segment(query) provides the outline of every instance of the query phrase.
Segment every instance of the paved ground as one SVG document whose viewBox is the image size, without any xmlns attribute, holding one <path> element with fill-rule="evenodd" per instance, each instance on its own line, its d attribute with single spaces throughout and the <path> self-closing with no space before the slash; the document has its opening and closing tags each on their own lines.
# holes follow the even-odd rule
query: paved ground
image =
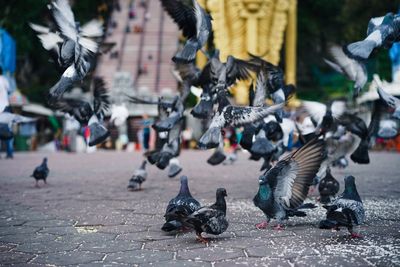
<svg viewBox="0 0 400 267">
<path fill-rule="evenodd" d="M 241 152 L 239 162 L 232 166 L 209 167 L 205 161 L 211 152 L 183 152 L 181 159 L 185 174 L 189 176 L 190 187 L 193 195 L 205 205 L 214 202 L 216 187 L 226 187 L 228 194 L 228 217 L 230 225 L 226 233 L 217 237 L 207 246 L 196 242 L 194 233 L 181 234 L 174 236 L 165 235 L 160 229 L 166 204 L 178 192 L 179 178 L 169 179 L 166 174 L 153 167 L 149 168 L 149 177 L 142 192 L 128 192 L 126 188 L 128 179 L 141 160 L 140 154 L 117 152 L 100 152 L 93 154 L 69 154 L 61 153 L 48 155 L 50 168 L 49 185 L 38 189 L 34 188 L 34 179 L 28 177 L 45 154 L 17 154 L 14 160 L 0 159 L 0 265 L 31 266 L 47 265 L 112 266 L 268 266 L 400 266 L 400 187 L 399 154 L 371 153 L 372 164 L 365 166 L 351 166 L 345 170 L 335 170 L 334 175 L 341 180 L 346 173 L 354 175 L 364 202 L 367 214 L 367 224 L 360 229 L 365 238 L 357 240 L 348 239 L 346 231 L 335 232 L 320 230 L 316 227 L 324 214 L 323 207 L 312 211 L 307 218 L 291 219 L 286 230 L 276 231 L 272 229 L 256 230 L 254 224 L 264 219 L 261 212 L 253 206 L 252 199 L 257 190 L 259 163 L 246 160 L 247 155 Z"/>
</svg>

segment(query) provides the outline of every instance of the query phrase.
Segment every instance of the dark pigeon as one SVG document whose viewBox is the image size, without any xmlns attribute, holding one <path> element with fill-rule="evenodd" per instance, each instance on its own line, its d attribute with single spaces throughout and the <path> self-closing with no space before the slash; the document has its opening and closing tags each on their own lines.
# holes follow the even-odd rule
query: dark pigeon
<svg viewBox="0 0 400 267">
<path fill-rule="evenodd" d="M 186 217 L 182 218 L 184 225 L 195 230 L 196 232 L 197 238 L 200 242 L 207 243 L 209 241 L 201 236 L 203 232 L 214 235 L 218 235 L 226 231 L 229 224 L 226 218 L 226 203 L 225 198 L 228 194 L 224 188 L 218 188 L 216 192 L 216 202 L 212 205 L 208 207 L 202 207 L 193 213 Z"/>
<path fill-rule="evenodd" d="M 276 229 L 282 229 L 283 221 L 293 216 L 306 216 L 306 213 L 299 209 L 313 208 L 315 205 L 307 204 L 302 205 L 307 195 L 310 187 L 323 159 L 324 145 L 324 140 L 315 139 L 310 141 L 298 150 L 290 154 L 278 162 L 274 167 L 270 169 L 259 178 L 259 189 L 253 200 L 254 204 L 263 211 L 267 218 L 266 221 L 256 225 L 257 228 L 266 228 L 271 218 L 275 218 L 279 221 Z"/>
<path fill-rule="evenodd" d="M 353 238 L 357 237 L 361 237 L 360 234 L 356 233 L 353 228 L 355 225 L 359 225 L 365 223 L 365 212 L 362 201 L 357 191 L 355 180 L 354 176 L 348 176 L 344 178 L 345 184 L 345 188 L 343 193 L 338 197 L 330 204 L 323 207 L 327 210 L 326 219 L 321 221 L 318 228 L 325 229 L 335 229 L 339 230 L 339 227 L 347 227 L 348 230 Z"/>
<path fill-rule="evenodd" d="M 49 174 L 49 169 L 47 165 L 47 159 L 46 156 L 43 160 L 42 164 L 35 168 L 35 169 L 32 175 L 30 176 L 32 177 L 36 180 L 35 187 L 39 187 L 39 183 L 38 185 L 39 180 L 43 180 L 46 185 L 47 183 L 47 181 L 46 181 Z"/>
<path fill-rule="evenodd" d="M 333 198 L 339 192 L 340 186 L 339 182 L 332 176 L 329 166 L 326 171 L 326 173 L 325 177 L 320 180 L 318 188 L 320 195 L 320 201 L 322 204 L 326 204 L 330 203 Z"/>
<path fill-rule="evenodd" d="M 166 211 L 164 216 L 166 221 L 161 229 L 166 232 L 170 232 L 174 231 L 183 230 L 183 226 L 181 222 L 177 219 L 183 216 L 188 216 L 200 208 L 200 204 L 197 200 L 193 198 L 190 192 L 188 184 L 188 178 L 185 176 L 181 176 L 180 181 L 181 183 L 180 190 L 177 196 L 169 201 Z"/>
</svg>

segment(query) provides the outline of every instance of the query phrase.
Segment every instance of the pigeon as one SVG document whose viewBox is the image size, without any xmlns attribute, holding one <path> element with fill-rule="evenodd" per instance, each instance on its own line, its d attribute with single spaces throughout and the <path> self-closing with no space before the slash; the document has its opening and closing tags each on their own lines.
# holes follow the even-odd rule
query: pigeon
<svg viewBox="0 0 400 267">
<path fill-rule="evenodd" d="M 229 102 L 225 95 L 220 96 L 218 110 L 215 114 L 207 131 L 203 135 L 200 139 L 198 146 L 202 149 L 208 149 L 217 147 L 221 139 L 221 129 L 224 127 L 231 126 L 235 127 L 243 125 L 261 120 L 268 115 L 274 112 L 283 106 L 283 103 L 268 107 L 246 107 L 232 106 Z M 224 94 L 224 92 L 220 92 L 219 95 Z"/>
<path fill-rule="evenodd" d="M 400 99 L 396 98 L 396 97 L 391 95 L 383 90 L 383 85 L 381 81 L 377 75 L 374 75 L 374 80 L 377 85 L 377 89 L 380 99 L 388 106 L 393 110 L 392 116 L 397 119 L 400 120 Z"/>
<path fill-rule="evenodd" d="M 134 174 L 133 175 L 129 181 L 128 187 L 128 190 L 132 191 L 141 190 L 141 184 L 146 180 L 147 176 L 147 172 L 145 168 L 146 166 L 147 161 L 145 160 L 144 160 L 141 165 L 139 169 L 135 170 Z"/>
<path fill-rule="evenodd" d="M 60 49 L 59 61 L 61 65 L 69 65 L 65 70 L 60 79 L 50 90 L 48 96 L 48 102 L 52 104 L 60 99 L 64 92 L 72 87 L 73 83 L 84 79 L 88 72 L 93 69 L 95 56 L 99 50 L 99 44 L 96 38 L 103 36 L 102 22 L 94 20 L 86 27 L 80 27 L 79 22 L 76 22 L 72 11 L 67 0 L 57 0 L 51 2 L 48 6 L 59 29 L 61 35 L 64 40 Z"/>
<path fill-rule="evenodd" d="M 329 167 L 328 167 L 326 172 L 326 176 L 319 181 L 318 189 L 320 194 L 320 201 L 323 205 L 324 204 L 330 203 L 334 196 L 339 192 L 340 186 L 339 182 L 332 176 L 331 172 Z"/>
<path fill-rule="evenodd" d="M 314 208 L 315 206 L 311 204 L 303 204 L 310 187 L 323 159 L 324 149 L 324 141 L 320 139 L 315 139 L 310 141 L 296 151 L 283 158 L 272 168 L 259 177 L 259 189 L 253 200 L 256 207 L 260 208 L 267 217 L 266 221 L 256 225 L 257 228 L 266 228 L 271 218 L 276 218 L 279 224 L 274 228 L 278 230 L 282 229 L 283 221 L 293 216 L 306 216 L 306 213 L 299 209 Z"/>
<path fill-rule="evenodd" d="M 214 152 L 207 161 L 207 163 L 213 166 L 217 165 L 223 162 L 226 158 L 226 156 L 224 152 L 224 144 L 223 140 L 221 140 L 217 148 L 216 148 Z M 221 137 L 222 138 L 222 134 Z"/>
<path fill-rule="evenodd" d="M 339 46 L 334 45 L 330 47 L 329 51 L 334 61 L 332 61 L 325 59 L 324 60 L 331 68 L 340 73 L 344 75 L 350 80 L 355 82 L 354 86 L 353 97 L 357 97 L 365 85 L 368 79 L 368 75 L 366 67 L 364 63 L 356 59 L 353 59 L 347 56 Z"/>
<path fill-rule="evenodd" d="M 181 230 L 183 229 L 183 225 L 179 219 L 182 216 L 188 216 L 197 210 L 201 207 L 199 202 L 195 199 L 192 196 L 189 189 L 187 176 L 181 176 L 180 181 L 181 185 L 180 190 L 177 196 L 169 201 L 166 211 L 164 216 L 166 221 L 161 229 L 166 232 Z"/>
<path fill-rule="evenodd" d="M 225 198 L 227 195 L 226 188 L 218 188 L 216 192 L 216 201 L 213 205 L 209 206 L 202 207 L 198 209 L 194 212 L 188 216 L 181 216 L 181 220 L 185 226 L 195 230 L 197 236 L 197 240 L 203 243 L 208 243 L 209 241 L 201 236 L 203 232 L 214 235 L 218 235 L 226 231 L 229 224 L 226 218 L 226 203 Z"/>
<path fill-rule="evenodd" d="M 296 88 L 293 84 L 286 85 L 284 82 L 284 74 L 282 69 L 264 60 L 260 57 L 253 55 L 249 53 L 251 58 L 249 62 L 259 67 L 259 71 L 263 73 L 266 79 L 263 84 L 268 91 L 272 99 L 275 104 L 285 103 L 295 92 Z M 279 109 L 275 114 L 276 120 L 280 123 L 282 123 L 283 113 L 283 109 Z"/>
<path fill-rule="evenodd" d="M 168 177 L 171 178 L 175 177 L 177 175 L 182 171 L 182 167 L 181 167 L 178 159 L 176 158 L 171 158 L 169 162 L 169 166 Z"/>
<path fill-rule="evenodd" d="M 360 234 L 354 231 L 353 226 L 363 224 L 365 221 L 365 212 L 362 201 L 357 191 L 355 180 L 354 176 L 348 176 L 344 178 L 345 186 L 344 192 L 331 203 L 331 204 L 323 206 L 327 211 L 326 215 L 326 219 L 321 221 L 318 228 L 325 229 L 335 229 L 339 230 L 339 227 L 346 227 L 350 233 L 352 238 L 362 237 Z"/>
<path fill-rule="evenodd" d="M 382 17 L 372 18 L 369 22 L 367 32 L 367 36 L 364 40 L 352 43 L 344 46 L 343 50 L 349 57 L 361 60 L 367 60 L 372 52 L 376 48 L 383 47 L 387 49 L 391 48 L 392 44 L 400 41 L 400 15 L 395 15 L 392 13 L 388 13 Z"/>
<path fill-rule="evenodd" d="M 195 61 L 197 51 L 201 49 L 207 42 L 212 30 L 211 22 L 212 18 L 199 4 L 196 0 L 160 0 L 164 9 L 171 17 L 183 32 L 183 36 L 188 38 L 182 50 L 177 53 L 172 59 L 175 62 L 182 62 L 186 63 Z"/>
<path fill-rule="evenodd" d="M 93 92 L 93 100 L 89 101 L 82 99 L 74 99 L 62 98 L 52 104 L 51 107 L 69 114 L 84 125 L 88 125 L 90 132 L 89 146 L 93 146 L 101 143 L 108 138 L 109 132 L 101 123 L 104 117 L 105 113 L 109 108 L 110 101 L 103 78 L 95 77 L 91 85 Z"/>
<path fill-rule="evenodd" d="M 234 148 L 233 152 L 228 155 L 223 163 L 223 165 L 233 165 L 235 161 L 236 162 L 238 158 L 237 155 L 237 151 L 239 150 L 235 149 Z"/>
<path fill-rule="evenodd" d="M 39 180 L 43 180 L 45 184 L 47 184 L 46 180 L 49 174 L 49 169 L 47 165 L 47 159 L 46 156 L 43 160 L 43 162 L 37 167 L 36 167 L 31 176 L 32 177 L 36 180 L 35 187 L 39 188 L 39 183 L 38 185 Z"/>
<path fill-rule="evenodd" d="M 175 96 L 173 100 L 171 110 L 168 115 L 165 119 L 159 121 L 153 125 L 153 128 L 157 131 L 168 131 L 172 129 L 179 121 L 183 119 L 184 106 L 182 100 L 179 96 Z"/>
</svg>

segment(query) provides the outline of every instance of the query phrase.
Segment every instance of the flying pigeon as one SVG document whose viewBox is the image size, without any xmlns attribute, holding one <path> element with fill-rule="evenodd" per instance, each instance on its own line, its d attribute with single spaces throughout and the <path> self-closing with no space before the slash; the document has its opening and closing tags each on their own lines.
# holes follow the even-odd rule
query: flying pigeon
<svg viewBox="0 0 400 267">
<path fill-rule="evenodd" d="M 67 0 L 57 0 L 52 2 L 48 6 L 59 29 L 60 35 L 64 40 L 60 49 L 59 61 L 60 65 L 67 66 L 59 81 L 50 89 L 48 97 L 49 103 L 53 103 L 59 100 L 62 95 L 66 90 L 70 89 L 74 82 L 81 81 L 94 66 L 94 59 L 99 50 L 99 44 L 96 39 L 103 35 L 102 22 L 94 20 L 85 27 L 80 27 L 79 22 L 75 21 L 74 15 Z"/>
<path fill-rule="evenodd" d="M 101 143 L 109 136 L 109 132 L 101 123 L 104 117 L 106 110 L 108 110 L 110 102 L 105 83 L 103 79 L 99 77 L 95 77 L 92 82 L 93 96 L 93 100 L 89 101 L 82 99 L 74 99 L 62 98 L 57 101 L 53 103 L 52 107 L 56 109 L 67 113 L 71 115 L 83 125 L 88 125 L 90 132 L 89 146 L 93 146 L 97 144 Z"/>
<path fill-rule="evenodd" d="M 146 166 L 147 161 L 145 160 L 144 160 L 141 165 L 139 169 L 135 170 L 134 174 L 133 175 L 129 181 L 128 187 L 128 190 L 132 191 L 141 190 L 141 184 L 146 180 L 147 176 L 147 172 L 145 168 Z"/>
<path fill-rule="evenodd" d="M 325 59 L 324 60 L 331 68 L 340 73 L 344 75 L 350 80 L 355 82 L 354 86 L 353 97 L 357 97 L 365 85 L 368 79 L 368 75 L 366 67 L 364 63 L 356 59 L 353 59 L 347 56 L 339 46 L 334 45 L 330 47 L 329 51 L 334 61 L 332 61 Z"/>
<path fill-rule="evenodd" d="M 323 159 L 324 149 L 324 141 L 319 139 L 315 139 L 310 141 L 296 151 L 290 154 L 281 160 L 272 168 L 259 177 L 259 189 L 253 200 L 256 207 L 260 208 L 267 217 L 266 221 L 256 225 L 257 228 L 266 228 L 271 218 L 276 218 L 278 223 L 275 229 L 282 229 L 283 221 L 293 216 L 307 216 L 304 212 L 298 209 L 314 208 L 312 204 L 303 204 L 310 187 Z"/>
<path fill-rule="evenodd" d="M 375 81 L 377 85 L 377 89 L 380 99 L 388 106 L 393 109 L 393 113 L 392 116 L 397 119 L 400 120 L 400 99 L 397 98 L 384 91 L 382 82 L 381 81 L 377 75 L 374 75 L 374 81 Z"/>
<path fill-rule="evenodd" d="M 200 203 L 195 199 L 192 196 L 189 189 L 187 176 L 181 176 L 180 181 L 181 185 L 180 190 L 177 196 L 169 201 L 166 211 L 164 216 L 166 221 L 161 229 L 166 232 L 177 231 L 175 230 L 180 230 L 184 227 L 178 218 L 182 216 L 188 216 L 200 208 Z"/>
<path fill-rule="evenodd" d="M 168 177 L 171 178 L 175 177 L 177 175 L 182 171 L 182 167 L 181 167 L 178 159 L 176 158 L 171 158 L 169 162 L 169 166 Z"/>
<path fill-rule="evenodd" d="M 224 144 L 223 140 L 221 140 L 218 146 L 215 150 L 214 152 L 207 161 L 209 164 L 214 166 L 219 164 L 223 162 L 226 158 L 226 156 L 224 152 Z M 222 139 L 222 134 L 221 137 Z"/>
<path fill-rule="evenodd" d="M 237 160 L 238 159 L 237 154 L 238 149 L 234 149 L 233 152 L 228 155 L 223 163 L 223 165 L 230 165 L 234 164 Z"/>
<path fill-rule="evenodd" d="M 188 216 L 181 216 L 181 220 L 184 225 L 196 231 L 197 239 L 201 242 L 206 243 L 210 242 L 201 236 L 203 232 L 214 235 L 218 235 L 226 231 L 229 224 L 226 218 L 226 203 L 225 198 L 227 195 L 226 188 L 218 188 L 216 192 L 216 201 L 213 205 L 209 206 L 202 207 L 197 210 L 193 213 Z"/>
<path fill-rule="evenodd" d="M 364 40 L 352 43 L 348 45 L 344 46 L 343 50 L 349 57 L 362 60 L 367 60 L 370 56 L 371 52 L 376 48 L 383 47 L 388 49 L 395 43 L 400 41 L 400 16 L 392 13 L 387 13 L 385 16 L 381 17 L 372 18 L 369 22 L 367 32 L 367 36 Z"/>
<path fill-rule="evenodd" d="M 221 139 L 221 129 L 224 127 L 231 126 L 235 127 L 243 125 L 261 120 L 265 117 L 274 112 L 283 106 L 283 103 L 268 107 L 246 107 L 232 106 L 222 91 L 219 94 L 219 103 L 218 110 L 215 114 L 208 129 L 199 140 L 199 147 L 203 149 L 208 149 L 217 147 Z"/>
<path fill-rule="evenodd" d="M 49 169 L 47 165 L 47 160 L 46 156 L 43 160 L 43 162 L 37 167 L 35 169 L 32 175 L 30 176 L 32 177 L 36 180 L 35 187 L 39 188 L 39 183 L 38 185 L 39 180 L 43 180 L 45 184 L 47 184 L 46 180 L 49 174 Z"/>
<path fill-rule="evenodd" d="M 326 172 L 326 176 L 320 180 L 318 187 L 318 188 L 320 195 L 320 201 L 322 204 L 326 204 L 330 203 L 334 196 L 339 192 L 340 186 L 339 182 L 332 176 L 331 172 L 329 166 Z"/>
<path fill-rule="evenodd" d="M 365 220 L 365 213 L 362 201 L 357 191 L 355 180 L 354 176 L 348 176 L 344 178 L 345 184 L 345 188 L 343 193 L 338 197 L 330 204 L 323 207 L 327 210 L 326 219 L 321 221 L 318 228 L 325 229 L 335 229 L 339 230 L 339 227 L 346 227 L 350 233 L 352 238 L 360 237 L 362 236 L 354 231 L 353 226 L 363 224 Z"/>
<path fill-rule="evenodd" d="M 201 49 L 206 43 L 212 30 L 211 22 L 212 18 L 199 4 L 196 0 L 161 0 L 161 4 L 165 10 L 171 17 L 183 32 L 182 31 L 184 37 L 188 38 L 182 50 L 177 53 L 172 59 L 175 62 L 193 62 L 195 59 L 197 51 Z"/>
</svg>

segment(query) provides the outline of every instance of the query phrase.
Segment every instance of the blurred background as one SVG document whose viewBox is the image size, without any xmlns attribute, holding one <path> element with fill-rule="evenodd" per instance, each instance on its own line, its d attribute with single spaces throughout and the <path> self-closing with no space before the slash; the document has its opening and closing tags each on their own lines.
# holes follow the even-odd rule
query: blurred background
<svg viewBox="0 0 400 267">
<path fill-rule="evenodd" d="M 207 51 L 220 50 L 223 62 L 229 54 L 245 59 L 248 52 L 259 55 L 284 69 L 287 83 L 294 83 L 297 87 L 297 97 L 290 103 L 295 107 L 299 105 L 298 99 L 322 101 L 340 98 L 351 100 L 353 83 L 331 69 L 322 61 L 328 54 L 327 49 L 330 44 L 342 45 L 365 37 L 369 18 L 382 16 L 389 12 L 398 13 L 400 6 L 400 1 L 388 0 L 297 0 L 198 0 L 213 17 L 213 33 L 207 46 Z M 126 106 L 128 112 L 126 121 L 117 126 L 108 124 L 112 136 L 101 147 L 105 149 L 117 149 L 140 150 L 143 146 L 141 136 L 145 127 L 143 121 L 157 116 L 157 106 L 124 103 L 123 95 L 139 96 L 148 99 L 155 99 L 159 96 L 172 97 L 181 88 L 173 74 L 173 65 L 171 59 L 183 41 L 178 28 L 164 11 L 158 0 L 70 0 L 76 19 L 83 23 L 95 18 L 104 21 L 105 28 L 104 41 L 115 44 L 108 53 L 97 57 L 96 67 L 91 76 L 104 76 L 114 107 Z M 16 134 L 13 146 L 17 150 L 51 150 L 86 151 L 84 129 L 68 121 L 63 114 L 49 109 L 46 103 L 47 90 L 59 79 L 60 72 L 28 24 L 32 22 L 41 24 L 54 25 L 45 0 L 3 1 L 0 11 L 0 65 L 9 83 L 9 101 L 13 112 L 37 118 L 35 122 L 20 124 L 13 130 Z M 400 95 L 400 79 L 396 79 L 396 68 L 400 63 L 399 46 L 394 45 L 391 50 L 380 49 L 367 63 L 370 82 L 374 73 L 378 73 L 382 79 L 393 85 L 392 94 Z M 196 141 L 201 135 L 205 123 L 186 115 L 183 136 L 183 145 L 188 148 L 195 148 Z M 367 93 L 376 89 L 373 84 L 369 82 L 356 103 L 361 104 L 361 112 L 368 113 L 378 97 Z M 237 104 L 247 104 L 249 83 L 241 82 L 231 90 Z M 90 76 L 67 93 L 67 97 L 80 98 L 89 93 Z M 383 146 L 388 149 L 399 149 L 398 141 L 390 140 Z M 199 67 L 205 65 L 206 57 L 199 52 L 196 62 Z M 197 96 L 191 95 L 188 106 L 195 106 Z M 154 132 L 151 133 L 150 143 L 154 143 Z M 106 119 L 111 116 L 111 110 Z"/>
</svg>

